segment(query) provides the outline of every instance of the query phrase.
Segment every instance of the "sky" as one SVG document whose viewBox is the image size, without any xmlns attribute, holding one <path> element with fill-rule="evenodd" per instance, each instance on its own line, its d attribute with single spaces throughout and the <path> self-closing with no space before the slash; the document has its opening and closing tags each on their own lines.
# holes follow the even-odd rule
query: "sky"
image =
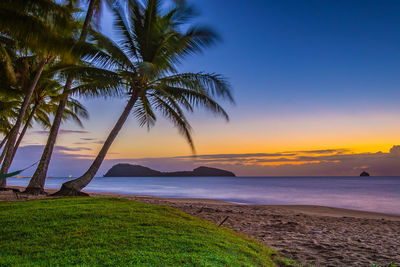
<svg viewBox="0 0 400 267">
<path fill-rule="evenodd" d="M 333 1 L 307 0 L 294 0 L 280 1 L 258 0 L 247 1 L 241 0 L 190 0 L 201 14 L 195 21 L 212 27 L 219 33 L 222 41 L 198 55 L 189 57 L 178 67 L 181 72 L 213 72 L 223 74 L 232 84 L 235 104 L 220 102 L 230 115 L 229 123 L 199 109 L 188 116 L 192 125 L 197 157 L 193 157 L 189 146 L 172 125 L 160 117 L 156 126 L 149 131 L 140 127 L 133 117 L 129 119 L 113 145 L 102 168 L 97 175 L 102 176 L 113 163 L 124 162 L 143 165 L 164 171 L 189 170 L 200 165 L 212 166 L 230 170 L 241 176 L 357 175 L 364 169 L 375 175 L 400 175 L 400 108 L 399 104 L 400 92 L 400 1 L 338 0 Z M 49 175 L 56 176 L 79 175 L 88 167 L 126 103 L 124 99 L 83 99 L 91 115 L 82 129 L 72 123 L 65 123 L 62 127 L 63 131 L 58 138 L 56 151 L 50 166 Z M 48 134 L 37 126 L 30 130 L 17 155 L 13 168 L 23 167 L 39 158 Z M 107 9 L 103 16 L 101 26 L 104 33 L 112 36 L 112 18 Z"/>
</svg>

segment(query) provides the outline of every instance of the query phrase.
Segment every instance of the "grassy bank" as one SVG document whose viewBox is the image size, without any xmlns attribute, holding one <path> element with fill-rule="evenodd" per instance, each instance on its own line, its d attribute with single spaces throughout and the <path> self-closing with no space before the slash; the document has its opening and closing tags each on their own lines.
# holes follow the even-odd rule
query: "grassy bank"
<svg viewBox="0 0 400 267">
<path fill-rule="evenodd" d="M 42 266 L 69 265 L 103 265 L 122 266 L 143 265 L 147 266 L 162 265 L 176 266 L 180 265 L 211 266 L 227 265 L 232 266 L 276 266 L 271 259 L 275 253 L 252 240 L 248 240 L 225 228 L 220 228 L 208 222 L 193 217 L 172 208 L 146 204 L 129 200 L 112 198 L 65 198 L 61 199 L 38 200 L 23 202 L 8 202 L 0 203 L 0 234 L 1 238 L 0 249 L 0 266 L 15 265 L 38 265 Z"/>
</svg>

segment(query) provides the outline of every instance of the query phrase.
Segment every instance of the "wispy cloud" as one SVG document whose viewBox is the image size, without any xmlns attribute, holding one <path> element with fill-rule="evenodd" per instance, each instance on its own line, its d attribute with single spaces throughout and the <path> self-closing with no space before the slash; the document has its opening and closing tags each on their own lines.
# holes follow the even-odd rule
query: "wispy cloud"
<svg viewBox="0 0 400 267">
<path fill-rule="evenodd" d="M 81 140 L 86 141 L 95 141 L 98 139 L 94 138 L 80 138 Z"/>
<path fill-rule="evenodd" d="M 189 160 L 204 164 L 222 163 L 230 165 L 238 164 L 253 165 L 259 164 L 260 165 L 269 165 L 297 164 L 295 165 L 310 163 L 315 163 L 316 161 L 333 162 L 337 161 L 340 156 L 351 151 L 348 149 L 325 149 L 323 150 L 290 151 L 275 153 L 254 153 L 232 154 L 215 154 L 201 155 L 179 156 L 174 158 L 182 160 Z"/>
<path fill-rule="evenodd" d="M 296 155 L 296 154 L 288 152 L 284 152 L 282 153 L 254 153 L 234 154 L 218 154 L 198 155 L 178 156 L 173 158 L 180 159 L 199 159 L 197 160 L 206 159 L 237 159 L 253 157 L 270 157 L 287 156 L 291 156 Z"/>
<path fill-rule="evenodd" d="M 322 150 L 314 150 L 296 151 L 292 151 L 295 153 L 313 154 L 341 154 L 350 152 L 352 150 L 346 149 L 326 149 Z"/>
<path fill-rule="evenodd" d="M 60 131 L 59 129 L 59 134 L 86 134 L 90 133 L 89 131 L 79 130 L 69 130 L 61 129 Z M 37 131 L 33 131 L 33 133 L 38 134 L 48 135 L 49 133 L 49 131 L 43 130 L 39 130 Z"/>
<path fill-rule="evenodd" d="M 395 145 L 390 149 L 390 153 L 395 154 L 399 154 L 400 152 L 400 145 Z"/>
<path fill-rule="evenodd" d="M 80 151 L 87 151 L 92 149 L 85 147 L 71 147 L 61 146 L 57 146 L 53 149 L 56 151 L 71 151 L 75 152 Z"/>
<path fill-rule="evenodd" d="M 73 144 L 77 145 L 81 145 L 94 144 L 102 144 L 105 142 L 101 140 L 97 140 L 99 141 L 93 141 L 87 142 L 89 141 L 83 142 L 74 142 Z"/>
<path fill-rule="evenodd" d="M 83 141 L 76 142 L 73 144 L 78 145 L 96 144 L 102 144 L 105 142 L 102 140 L 100 140 L 96 138 L 81 138 L 79 139 Z"/>
<path fill-rule="evenodd" d="M 256 153 L 203 155 L 191 156 L 181 156 L 170 158 L 153 158 L 133 159 L 136 163 L 151 166 L 155 165 L 160 166 L 169 166 L 187 166 L 187 169 L 201 165 L 205 165 L 230 169 L 240 175 L 271 176 L 292 175 L 296 176 L 313 175 L 326 175 L 335 176 L 358 175 L 360 170 L 368 170 L 374 175 L 400 175 L 400 146 L 395 146 L 387 153 L 380 152 L 372 153 L 354 153 L 348 149 L 328 149 L 301 151 L 292 151 L 276 153 Z"/>
<path fill-rule="evenodd" d="M 349 150 L 341 149 L 326 149 L 305 151 L 274 153 L 212 154 L 193 156 L 186 156 L 151 158 L 134 158 L 106 159 L 97 175 L 103 175 L 112 165 L 123 162 L 142 165 L 163 171 L 190 170 L 196 167 L 203 165 L 231 170 L 241 176 L 314 176 L 323 175 L 336 176 L 359 175 L 361 170 L 366 170 L 373 175 L 382 176 L 400 175 L 400 146 L 396 145 L 389 152 L 363 153 L 353 153 Z M 76 147 L 56 146 L 50 167 L 49 175 L 57 176 L 80 175 L 89 167 L 94 156 L 86 155 L 90 148 L 83 146 Z M 39 159 L 43 150 L 43 146 L 35 145 L 21 147 L 18 151 L 14 168 L 23 167 Z"/>
</svg>

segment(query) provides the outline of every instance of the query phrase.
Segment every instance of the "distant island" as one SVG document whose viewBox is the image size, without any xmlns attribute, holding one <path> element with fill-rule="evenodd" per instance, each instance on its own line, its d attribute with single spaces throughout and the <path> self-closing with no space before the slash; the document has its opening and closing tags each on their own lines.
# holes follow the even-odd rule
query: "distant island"
<svg viewBox="0 0 400 267">
<path fill-rule="evenodd" d="M 232 172 L 220 169 L 203 166 L 196 168 L 192 171 L 163 172 L 151 169 L 140 165 L 124 164 L 116 164 L 110 168 L 104 176 L 105 177 L 203 177 L 208 176 L 235 177 L 236 175 Z"/>
<path fill-rule="evenodd" d="M 370 174 L 368 172 L 364 171 L 359 175 L 362 176 L 370 176 Z"/>
</svg>

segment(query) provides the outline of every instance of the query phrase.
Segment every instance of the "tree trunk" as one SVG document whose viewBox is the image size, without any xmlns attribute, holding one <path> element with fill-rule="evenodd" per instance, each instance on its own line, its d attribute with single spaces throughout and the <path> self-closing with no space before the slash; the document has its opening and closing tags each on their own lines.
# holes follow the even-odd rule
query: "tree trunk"
<svg viewBox="0 0 400 267">
<path fill-rule="evenodd" d="M 13 155 L 11 159 L 11 163 L 12 162 L 15 156 L 17 150 L 26 132 L 30 122 L 32 119 L 37 106 L 35 105 L 22 131 L 15 145 Z M 3 159 L 9 148 L 10 147 L 6 145 L 0 157 L 0 161 L 1 163 Z M 3 185 L 5 186 L 1 188 L 5 188 L 6 185 Z"/>
<path fill-rule="evenodd" d="M 35 104 L 31 111 L 31 112 L 20 135 L 14 147 L 13 153 L 11 161 L 13 161 L 13 160 L 18 149 L 20 144 L 21 143 L 23 138 L 26 133 L 26 132 L 29 127 L 30 123 L 32 120 L 36 111 L 38 104 Z"/>
<path fill-rule="evenodd" d="M 78 42 L 85 42 L 86 40 L 86 39 L 90 25 L 91 22 L 94 14 L 95 9 L 95 5 L 98 0 L 90 0 L 89 6 L 87 11 L 84 23 L 82 27 L 82 29 L 80 37 Z"/>
<path fill-rule="evenodd" d="M 60 102 L 49 134 L 47 142 L 40 161 L 36 170 L 28 186 L 24 192 L 27 193 L 36 195 L 41 194 L 46 194 L 44 190 L 45 179 L 46 179 L 48 168 L 61 123 L 66 104 L 73 80 L 74 79 L 68 75 L 66 83 L 63 90 L 64 98 Z M 94 13 L 96 0 L 90 0 L 89 6 L 86 15 L 79 40 L 77 42 L 84 42 L 86 38 L 92 18 Z"/>
<path fill-rule="evenodd" d="M 7 152 L 7 151 L 9 147 L 7 142 L 1 154 L 0 159 L 0 164 L 2 162 Z"/>
<path fill-rule="evenodd" d="M 135 92 L 130 98 L 123 112 L 104 143 L 100 151 L 90 167 L 82 176 L 71 181 L 64 183 L 59 191 L 52 195 L 59 196 L 87 196 L 87 194 L 80 191 L 88 185 L 95 175 L 99 169 L 109 149 L 122 127 L 126 121 L 135 103 L 138 98 L 138 92 Z"/>
<path fill-rule="evenodd" d="M 5 135 L 5 136 L 0 144 L 0 149 L 1 149 L 8 139 L 12 129 Z"/>
<path fill-rule="evenodd" d="M 9 146 L 9 148 L 6 153 L 1 167 L 0 174 L 7 174 L 10 167 L 14 150 L 14 146 L 21 126 L 32 95 L 41 75 L 45 65 L 47 63 L 47 59 L 43 59 L 40 63 L 36 72 L 35 76 L 31 85 L 28 89 L 21 107 L 16 123 L 11 132 L 7 142 Z M 6 187 L 6 179 L 1 179 L 0 189 Z"/>
<path fill-rule="evenodd" d="M 9 188 L 7 188 L 6 185 L 6 179 L 0 179 L 0 191 L 6 191 L 11 189 Z M 2 153 L 0 157 L 0 162 L 2 162 L 6 154 L 8 153 L 9 149 L 9 143 L 7 142 Z"/>
<path fill-rule="evenodd" d="M 4 144 L 5 144 L 4 148 L 0 157 L 0 164 L 1 164 L 7 151 L 8 147 L 7 142 L 11 132 L 12 131 L 14 127 L 12 128 L 11 129 L 5 137 L 3 141 L 2 140 L 2 144 L 1 146 L 2 148 Z"/>
<path fill-rule="evenodd" d="M 33 175 L 28 186 L 24 192 L 27 193 L 36 195 L 41 194 L 46 194 L 44 190 L 44 186 L 49 164 L 51 159 L 51 157 L 57 137 L 59 129 L 61 125 L 63 115 L 68 98 L 67 93 L 69 92 L 72 82 L 72 78 L 68 77 L 66 83 L 64 87 L 63 94 L 65 94 L 64 98 L 60 101 L 54 118 L 52 126 L 50 130 L 46 145 L 44 149 L 40 160 L 38 166 Z"/>
</svg>

